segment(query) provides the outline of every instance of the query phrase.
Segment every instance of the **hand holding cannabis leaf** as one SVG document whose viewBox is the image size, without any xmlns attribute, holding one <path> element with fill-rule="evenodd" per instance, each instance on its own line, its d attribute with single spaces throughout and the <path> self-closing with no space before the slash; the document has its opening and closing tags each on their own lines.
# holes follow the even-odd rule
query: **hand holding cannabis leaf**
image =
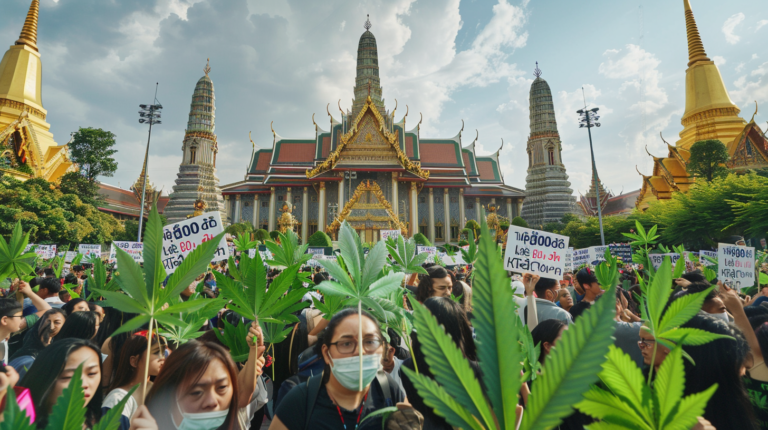
<svg viewBox="0 0 768 430">
<path fill-rule="evenodd" d="M 251 349 L 257 348 L 257 356 L 260 357 L 262 356 L 266 348 L 264 344 L 264 337 L 261 326 L 259 325 L 258 321 L 253 321 L 249 329 L 248 334 L 246 338 L 247 342 Z"/>
</svg>

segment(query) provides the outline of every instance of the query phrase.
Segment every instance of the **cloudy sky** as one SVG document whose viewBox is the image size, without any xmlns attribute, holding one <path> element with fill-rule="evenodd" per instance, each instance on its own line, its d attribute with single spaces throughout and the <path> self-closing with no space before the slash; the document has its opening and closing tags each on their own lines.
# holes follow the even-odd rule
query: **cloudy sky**
<svg viewBox="0 0 768 430">
<path fill-rule="evenodd" d="M 152 102 L 155 81 L 160 83 L 158 97 L 164 107 L 163 124 L 155 127 L 150 152 L 150 179 L 168 192 L 176 177 L 192 92 L 209 56 L 216 93 L 216 131 L 219 141 L 218 174 L 223 184 L 242 180 L 251 152 L 250 131 L 258 147 L 271 147 L 270 121 L 283 137 L 313 137 L 312 115 L 327 130 L 326 104 L 350 107 L 354 82 L 356 49 L 368 13 L 378 42 L 381 81 L 388 109 L 399 99 L 398 120 L 409 104 L 411 127 L 423 113 L 422 137 L 452 137 L 465 121 L 465 144 L 479 131 L 478 154 L 493 153 L 504 139 L 501 161 L 506 183 L 524 189 L 527 164 L 525 144 L 529 130 L 528 95 L 536 60 L 552 88 L 565 161 L 575 193 L 587 191 L 590 173 L 587 131 L 578 129 L 576 110 L 583 106 L 582 86 L 589 106 L 600 106 L 602 127 L 593 132 L 598 171 L 603 182 L 616 194 L 641 187 L 635 167 L 648 175 L 653 165 L 644 148 L 657 155 L 665 155 L 659 132 L 671 143 L 677 140 L 684 106 L 684 73 L 688 59 L 682 0 L 590 1 L 528 0 L 41 0 L 38 43 L 43 61 L 43 98 L 55 138 L 62 145 L 78 127 L 99 127 L 117 134 L 119 172 L 103 181 L 126 188 L 139 176 L 148 130 L 137 122 L 138 104 Z M 759 0 L 691 0 L 706 52 L 718 64 L 731 97 L 748 120 L 754 111 L 754 99 L 764 107 L 755 119 L 763 125 L 768 117 L 768 11 Z M 0 28 L 0 42 L 9 45 L 18 38 L 30 0 L 3 0 Z"/>
</svg>

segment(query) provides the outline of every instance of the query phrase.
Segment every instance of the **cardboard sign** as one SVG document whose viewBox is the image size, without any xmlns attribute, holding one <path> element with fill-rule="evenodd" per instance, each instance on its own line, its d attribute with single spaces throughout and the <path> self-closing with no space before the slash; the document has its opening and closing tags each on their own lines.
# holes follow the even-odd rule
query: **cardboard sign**
<svg viewBox="0 0 768 430">
<path fill-rule="evenodd" d="M 167 274 L 172 274 L 188 255 L 201 244 L 212 239 L 223 231 L 220 214 L 217 210 L 176 223 L 163 226 L 163 249 L 162 262 Z M 211 262 L 215 262 L 228 259 L 229 251 L 226 240 L 223 236 Z"/>
<path fill-rule="evenodd" d="M 381 239 L 384 240 L 389 239 L 387 238 L 391 237 L 394 239 L 398 239 L 396 238 L 400 236 L 400 230 L 380 230 Z"/>
<path fill-rule="evenodd" d="M 565 257 L 568 246 L 569 237 L 542 231 L 534 230 L 510 225 L 507 235 L 508 239 L 504 261 L 506 270 L 516 272 L 537 274 L 545 278 L 550 278 L 558 280 L 562 279 L 564 273 Z"/>
<path fill-rule="evenodd" d="M 56 257 L 56 253 L 57 245 L 37 245 L 35 252 L 41 259 L 50 260 Z"/>
<path fill-rule="evenodd" d="M 699 251 L 700 260 L 700 264 L 703 266 L 711 266 L 715 264 L 711 262 L 705 258 L 703 257 L 709 257 L 715 260 L 716 262 L 718 259 L 718 252 L 716 251 L 706 251 L 703 250 Z"/>
<path fill-rule="evenodd" d="M 96 258 L 101 258 L 101 245 L 97 244 L 80 244 L 78 247 L 78 252 L 84 256 L 83 259 Z"/>
<path fill-rule="evenodd" d="M 724 281 L 730 281 L 731 287 L 738 290 L 755 285 L 755 247 L 750 247 L 719 243 L 718 246 L 718 279 Z"/>
<path fill-rule="evenodd" d="M 437 253 L 437 248 L 433 246 L 430 247 L 426 246 L 422 246 L 418 245 L 416 250 L 416 254 L 418 254 L 426 252 L 430 257 L 434 257 Z"/>
<path fill-rule="evenodd" d="M 662 263 L 665 257 L 669 257 L 671 261 L 671 266 L 673 271 L 677 262 L 680 258 L 680 255 L 677 253 L 669 253 L 665 254 L 650 254 L 649 256 L 653 265 L 654 269 L 658 269 Z"/>
<path fill-rule="evenodd" d="M 113 241 L 110 249 L 109 262 L 112 263 L 116 263 L 116 248 L 119 248 L 128 253 L 133 258 L 135 262 L 139 263 L 143 262 L 143 242 L 119 241 Z"/>
</svg>

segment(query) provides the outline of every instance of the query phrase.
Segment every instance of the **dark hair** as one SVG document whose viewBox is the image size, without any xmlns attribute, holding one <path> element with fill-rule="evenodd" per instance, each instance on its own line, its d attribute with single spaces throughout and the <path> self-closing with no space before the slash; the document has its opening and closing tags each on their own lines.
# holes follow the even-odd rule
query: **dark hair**
<svg viewBox="0 0 768 430">
<path fill-rule="evenodd" d="M 90 348 L 96 353 L 101 371 L 101 353 L 100 348 L 88 340 L 78 339 L 67 339 L 67 340 L 55 343 L 46 348 L 43 353 L 38 355 L 35 361 L 18 385 L 29 389 L 34 403 L 36 415 L 35 424 L 38 428 L 45 428 L 48 421 L 49 410 L 46 406 L 46 401 L 65 366 L 70 354 L 82 348 Z M 92 398 L 86 408 L 86 424 L 90 428 L 101 415 L 102 393 L 101 384 L 99 384 Z"/>
<path fill-rule="evenodd" d="M 103 345 L 118 328 L 131 319 L 137 314 L 125 313 L 112 307 L 104 307 L 104 311 L 105 315 L 99 326 L 99 329 L 93 341 L 99 345 Z M 114 358 L 119 357 L 120 348 L 131 333 L 122 333 L 111 337 L 110 344 L 110 353 Z M 112 366 L 113 372 L 116 366 Z M 112 363 L 116 365 L 117 361 Z"/>
<path fill-rule="evenodd" d="M 422 303 L 432 296 L 433 288 L 433 279 L 441 279 L 449 276 L 448 271 L 441 266 L 437 265 L 426 266 L 427 275 L 421 274 L 419 276 L 419 282 L 416 297 L 417 301 Z"/>
<path fill-rule="evenodd" d="M 557 280 L 550 278 L 545 278 L 541 277 L 537 282 L 534 288 L 536 295 L 540 298 L 545 298 L 546 291 L 556 287 L 559 285 Z"/>
<path fill-rule="evenodd" d="M 712 285 L 705 281 L 705 282 L 694 281 L 684 290 L 679 291 L 673 294 L 671 298 L 670 303 L 675 300 L 681 297 L 692 294 L 703 292 L 712 287 Z M 706 295 L 705 302 L 713 300 L 719 296 L 719 292 L 717 288 L 716 288 Z"/>
<path fill-rule="evenodd" d="M 59 279 L 55 278 L 51 278 L 47 277 L 42 280 L 39 285 L 39 289 L 45 289 L 51 294 L 58 294 L 62 288 Z"/>
<path fill-rule="evenodd" d="M 757 316 L 749 317 L 749 320 L 750 324 L 755 331 L 761 326 L 766 323 L 768 323 L 768 315 L 759 315 Z M 766 354 L 768 354 L 768 350 L 766 350 Z"/>
<path fill-rule="evenodd" d="M 84 267 L 81 265 L 75 265 L 73 266 L 72 267 L 72 272 L 77 272 L 84 271 Z"/>
<path fill-rule="evenodd" d="M 78 280 L 77 276 L 73 273 L 68 273 L 64 278 L 64 282 L 67 284 L 73 284 L 77 285 L 78 284 Z"/>
<path fill-rule="evenodd" d="M 546 342 L 552 345 L 555 341 L 563 328 L 567 326 L 564 322 L 556 319 L 549 319 L 539 322 L 538 324 L 531 332 L 532 337 L 535 345 L 540 345 L 540 352 L 538 360 L 543 365 L 547 353 L 544 348 L 543 343 Z"/>
<path fill-rule="evenodd" d="M 680 277 L 692 283 L 696 282 L 700 282 L 709 283 L 706 278 L 699 270 L 693 272 L 685 273 Z"/>
<path fill-rule="evenodd" d="M 768 321 L 767 321 L 754 328 L 757 339 L 760 346 L 761 351 L 764 356 L 768 355 Z M 749 320 L 752 322 L 752 319 Z"/>
<path fill-rule="evenodd" d="M 58 342 L 65 339 L 72 338 L 91 340 L 96 333 L 96 325 L 98 319 L 94 312 L 86 311 L 81 312 L 75 312 L 67 316 L 66 320 L 60 331 L 56 336 L 54 342 Z"/>
<path fill-rule="evenodd" d="M 139 371 L 144 372 L 144 366 L 138 366 L 142 368 L 133 367 L 130 362 L 131 358 L 135 356 L 140 356 L 147 351 L 147 337 L 133 334 L 122 345 L 118 361 L 114 366 L 114 373 L 115 377 L 110 382 L 108 392 L 129 383 L 133 377 L 135 371 Z M 162 346 L 157 335 L 153 333 L 151 347 Z"/>
<path fill-rule="evenodd" d="M 71 315 L 73 312 L 76 305 L 82 302 L 85 302 L 85 300 L 81 298 L 74 298 L 69 301 L 62 306 L 61 309 L 66 312 L 67 315 Z"/>
<path fill-rule="evenodd" d="M 466 358 L 475 361 L 477 360 L 476 351 L 470 324 L 463 306 L 449 298 L 443 297 L 431 297 L 424 302 L 424 306 L 428 309 L 454 341 Z"/>
<path fill-rule="evenodd" d="M 23 310 L 22 304 L 18 302 L 15 298 L 0 298 L 0 318 L 5 317 L 10 317 L 14 315 L 14 314 Z"/>
<path fill-rule="evenodd" d="M 55 278 L 56 275 L 55 274 L 54 270 L 51 268 L 45 268 L 43 272 L 45 277 L 48 278 Z"/>
<path fill-rule="evenodd" d="M 703 415 L 715 428 L 730 429 L 758 429 L 752 406 L 739 371 L 749 352 L 749 346 L 742 333 L 738 328 L 713 317 L 700 313 L 681 327 L 703 330 L 711 333 L 729 336 L 732 338 L 722 338 L 697 346 L 683 346 L 683 350 L 690 355 L 692 360 L 683 359 L 686 377 L 684 395 L 690 395 L 704 391 L 716 383 L 718 387 L 708 402 Z M 722 405 L 728 405 L 727 409 Z"/>
<path fill-rule="evenodd" d="M 315 285 L 319 285 L 322 282 L 328 279 L 327 278 L 324 274 L 325 273 L 315 273 L 313 276 L 313 282 Z"/>
<path fill-rule="evenodd" d="M 53 308 L 44 313 L 40 318 L 24 335 L 21 348 L 11 356 L 9 361 L 17 357 L 28 356 L 36 357 L 39 352 L 48 346 L 50 339 L 51 328 L 50 319 L 53 314 L 60 314 L 66 318 L 66 314 L 61 309 Z"/>
<path fill-rule="evenodd" d="M 323 331 L 318 334 L 318 338 L 313 350 L 318 356 L 323 357 L 322 346 L 324 345 L 330 349 L 332 340 L 336 329 L 341 322 L 348 317 L 354 315 L 358 315 L 358 312 L 356 308 L 346 308 L 341 311 L 336 313 L 331 319 Z M 360 315 L 371 320 L 375 325 L 380 338 L 384 340 L 378 320 L 366 311 L 362 311 Z M 331 373 L 330 365 L 326 364 L 325 363 L 323 377 L 323 384 L 327 383 Z"/>
<path fill-rule="evenodd" d="M 582 269 L 576 274 L 576 278 L 579 284 L 582 285 L 587 284 L 598 283 L 594 270 L 587 268 Z"/>
<path fill-rule="evenodd" d="M 751 318 L 768 315 L 768 309 L 762 306 L 758 305 L 759 306 L 750 305 L 743 308 L 747 317 L 751 319 Z"/>
<path fill-rule="evenodd" d="M 191 340 L 181 346 L 169 356 L 166 360 L 160 373 L 155 380 L 154 384 L 147 394 L 146 404 L 151 414 L 157 422 L 159 428 L 175 428 L 172 418 L 172 411 L 177 409 L 177 391 L 193 384 L 199 380 L 205 372 L 212 361 L 217 359 L 221 361 L 229 374 L 233 394 L 231 400 L 227 417 L 224 423 L 219 429 L 233 430 L 238 428 L 238 420 L 237 416 L 239 407 L 237 369 L 228 351 L 219 345 L 214 343 L 195 340 Z"/>
<path fill-rule="evenodd" d="M 387 333 L 390 338 L 389 345 L 395 349 L 395 357 L 401 360 L 405 360 L 410 357 L 410 353 L 407 348 L 402 347 L 402 339 L 398 332 L 391 328 L 387 328 Z"/>
</svg>

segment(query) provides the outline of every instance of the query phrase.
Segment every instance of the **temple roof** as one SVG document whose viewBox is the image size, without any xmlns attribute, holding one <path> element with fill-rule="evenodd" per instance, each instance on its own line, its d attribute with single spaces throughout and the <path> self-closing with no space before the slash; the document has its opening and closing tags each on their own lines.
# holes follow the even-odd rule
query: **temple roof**
<svg viewBox="0 0 768 430">
<path fill-rule="evenodd" d="M 124 189 L 103 183 L 99 183 L 99 195 L 104 198 L 98 205 L 98 209 L 102 211 L 137 217 L 138 218 L 140 213 L 141 205 L 133 191 Z M 169 196 L 160 196 L 157 203 L 158 212 L 162 214 L 169 200 Z M 148 216 L 147 211 L 144 216 Z"/>
</svg>

